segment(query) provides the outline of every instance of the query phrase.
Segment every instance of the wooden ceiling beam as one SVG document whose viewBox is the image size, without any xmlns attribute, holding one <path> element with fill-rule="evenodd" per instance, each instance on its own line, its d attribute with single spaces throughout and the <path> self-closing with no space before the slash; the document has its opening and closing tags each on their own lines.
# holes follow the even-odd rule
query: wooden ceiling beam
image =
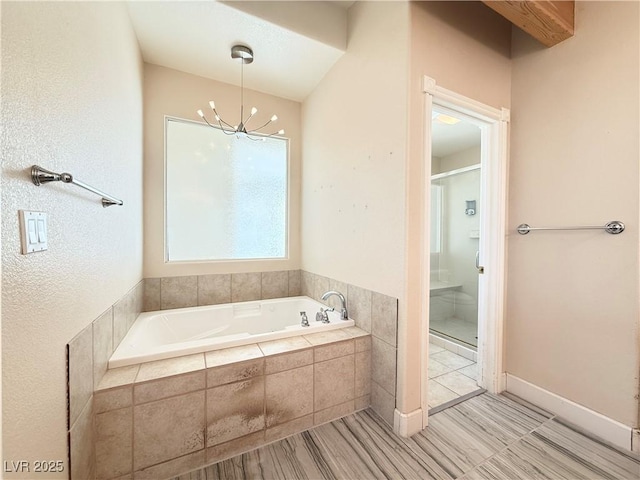
<svg viewBox="0 0 640 480">
<path fill-rule="evenodd" d="M 550 0 L 529 0 L 513 1 L 509 0 L 497 1 L 482 1 L 483 3 L 501 15 L 548 47 L 553 46 L 574 35 L 574 18 L 575 0 L 556 1 Z"/>
</svg>

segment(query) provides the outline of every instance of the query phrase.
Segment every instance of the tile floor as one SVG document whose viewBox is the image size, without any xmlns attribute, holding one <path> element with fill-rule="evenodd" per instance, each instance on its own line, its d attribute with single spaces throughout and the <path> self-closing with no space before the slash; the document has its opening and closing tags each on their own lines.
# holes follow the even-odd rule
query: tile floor
<svg viewBox="0 0 640 480">
<path fill-rule="evenodd" d="M 410 438 L 399 438 L 375 413 L 368 409 L 196 471 L 184 474 L 175 480 L 295 480 L 299 479 L 362 480 L 376 479 L 501 480 L 538 480 L 616 479 L 637 480 L 640 476 L 640 456 L 614 448 L 595 438 L 588 437 L 564 424 L 551 414 L 511 396 L 484 393 L 430 416 L 428 428 Z"/>
<path fill-rule="evenodd" d="M 436 316 L 430 318 L 430 329 L 440 333 L 446 337 L 457 339 L 470 345 L 477 346 L 477 333 L 478 327 L 477 322 L 470 322 L 457 317 L 453 317 L 439 318 Z"/>
<path fill-rule="evenodd" d="M 477 381 L 477 363 L 471 360 L 456 354 L 430 342 L 429 347 L 428 396 L 429 394 L 428 402 L 429 408 L 433 408 L 472 392 L 478 390 Z"/>
</svg>

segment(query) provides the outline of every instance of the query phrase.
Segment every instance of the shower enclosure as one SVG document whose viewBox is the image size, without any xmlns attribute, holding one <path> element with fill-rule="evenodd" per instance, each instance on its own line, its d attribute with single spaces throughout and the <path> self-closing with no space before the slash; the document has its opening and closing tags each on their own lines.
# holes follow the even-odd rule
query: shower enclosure
<svg viewBox="0 0 640 480">
<path fill-rule="evenodd" d="M 431 185 L 432 214 L 430 316 L 430 327 L 431 331 L 462 344 L 477 347 L 478 303 L 478 271 L 476 267 L 476 259 L 479 251 L 480 171 L 479 164 L 438 174 L 432 176 Z"/>
<path fill-rule="evenodd" d="M 430 241 L 431 259 L 430 284 L 430 332 L 465 346 L 478 347 L 478 262 L 482 208 L 480 201 L 481 169 L 481 132 L 478 126 L 445 110 L 434 110 L 432 117 L 431 235 Z"/>
</svg>

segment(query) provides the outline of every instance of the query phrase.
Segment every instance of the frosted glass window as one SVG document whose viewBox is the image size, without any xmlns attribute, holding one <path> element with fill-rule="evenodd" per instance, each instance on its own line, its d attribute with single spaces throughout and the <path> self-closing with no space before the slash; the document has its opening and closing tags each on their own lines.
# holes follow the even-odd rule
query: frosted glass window
<svg viewBox="0 0 640 480">
<path fill-rule="evenodd" d="M 167 256 L 169 261 L 187 261 L 284 258 L 287 254 L 288 166 L 288 140 L 272 137 L 257 141 L 225 134 L 221 130 L 197 123 L 166 118 L 166 228 Z"/>
</svg>

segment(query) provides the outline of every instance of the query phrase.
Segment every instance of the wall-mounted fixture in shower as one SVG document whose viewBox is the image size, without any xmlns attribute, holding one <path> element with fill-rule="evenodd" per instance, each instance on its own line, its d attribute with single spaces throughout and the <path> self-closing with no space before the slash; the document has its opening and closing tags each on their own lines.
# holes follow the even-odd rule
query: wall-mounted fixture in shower
<svg viewBox="0 0 640 480">
<path fill-rule="evenodd" d="M 474 200 L 468 200 L 467 199 L 466 204 L 465 214 L 469 216 L 472 216 L 476 214 L 476 201 Z"/>
</svg>

